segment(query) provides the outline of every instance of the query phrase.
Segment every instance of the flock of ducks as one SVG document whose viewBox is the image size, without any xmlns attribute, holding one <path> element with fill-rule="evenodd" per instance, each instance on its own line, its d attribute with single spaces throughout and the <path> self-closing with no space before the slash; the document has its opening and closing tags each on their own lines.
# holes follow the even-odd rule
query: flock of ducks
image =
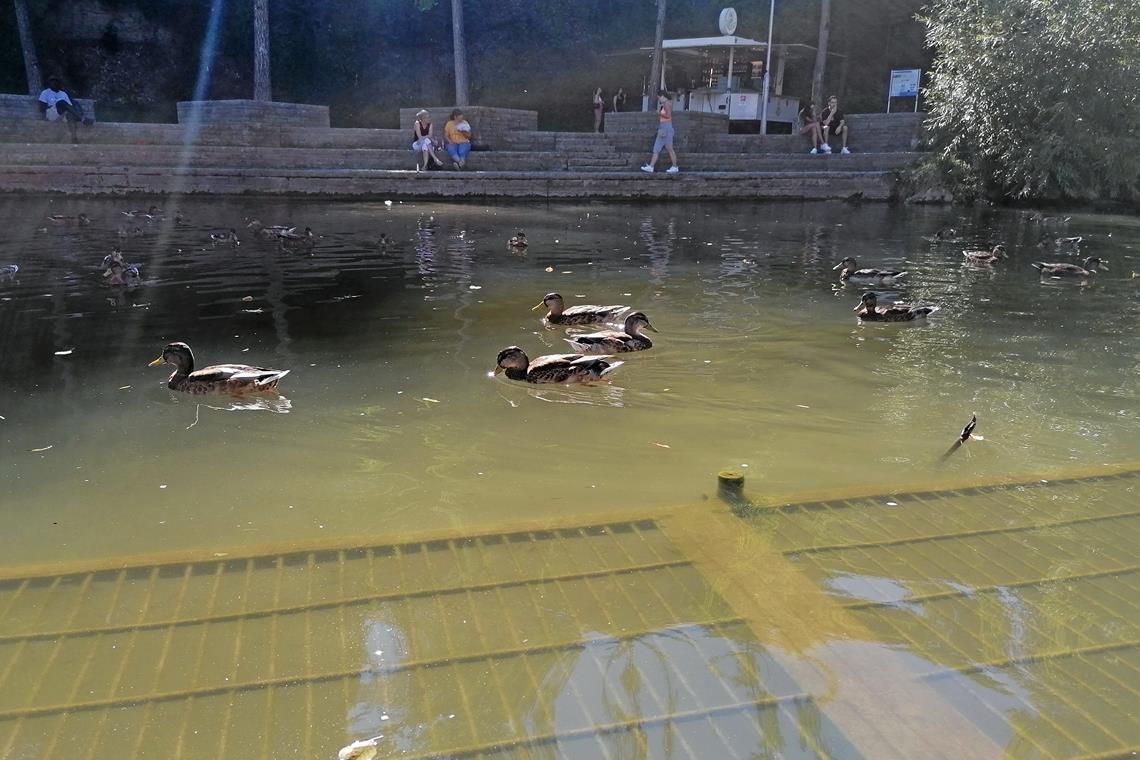
<svg viewBox="0 0 1140 760">
<path fill-rule="evenodd" d="M 519 346 L 509 346 L 499 352 L 493 374 L 503 373 L 508 379 L 533 383 L 581 383 L 603 379 L 625 362 L 612 360 L 614 355 L 652 349 L 653 342 L 644 331 L 658 332 L 644 312 L 625 305 L 578 304 L 567 308 L 561 294 L 549 293 L 533 309 L 548 309 L 542 321 L 547 328 L 571 328 L 565 340 L 577 353 L 543 355 L 532 360 Z M 188 344 L 172 341 L 149 366 L 168 364 L 175 368 L 167 383 L 170 389 L 191 394 L 273 392 L 289 371 L 238 364 L 219 364 L 196 370 L 194 356 Z M 864 292 L 854 310 L 861 321 L 886 322 L 909 322 L 927 317 L 939 310 L 939 306 L 896 302 L 881 305 L 877 292 Z M 312 229 L 265 224 L 254 218 L 245 226 L 257 239 L 276 242 L 284 249 L 312 252 L 316 238 Z M 846 257 L 834 267 L 841 283 L 890 287 L 907 276 L 908 271 L 860 268 L 855 258 Z M 1032 262 L 1043 279 L 1089 279 L 1106 266 L 1103 260 L 1091 255 L 1080 264 L 1068 262 Z M 128 263 L 117 246 L 102 260 L 103 280 L 109 285 L 134 285 L 140 281 L 140 265 Z M 1004 243 L 987 250 L 964 250 L 962 254 L 969 266 L 991 267 L 1010 258 Z M 1078 253 L 1083 238 L 1042 236 L 1041 248 L 1050 244 L 1070 254 Z M 53 214 L 46 218 L 50 224 L 86 227 L 93 223 L 86 213 L 74 215 Z M 154 205 L 147 209 L 120 212 L 127 218 L 151 221 L 164 219 L 162 209 Z M 210 234 L 211 243 L 236 246 L 241 243 L 236 229 Z M 957 242 L 956 229 L 946 226 L 926 239 L 938 243 Z M 530 244 L 521 229 L 507 240 L 508 248 L 521 252 Z M 1050 217 L 1033 217 L 1046 230 L 1068 222 Z M 19 271 L 18 264 L 0 266 L 0 278 L 14 279 Z M 590 326 L 604 328 L 593 332 L 573 332 L 577 328 Z M 375 245 L 384 247 L 391 242 L 383 233 Z M 187 222 L 179 213 L 174 221 L 180 226 Z"/>
<path fill-rule="evenodd" d="M 854 309 L 861 320 L 900 322 L 924 318 L 939 310 L 938 306 L 909 304 L 899 301 L 883 307 L 878 304 L 878 294 L 869 291 L 864 293 Z M 1089 280 L 1101 270 L 1108 270 L 1106 261 L 1091 255 L 1078 264 L 1070 262 L 1033 262 L 1029 265 L 1038 270 L 1043 280 Z M 892 285 L 908 275 L 908 271 L 884 270 L 870 268 L 860 269 L 855 258 L 847 257 L 832 269 L 840 271 L 840 282 L 845 283 L 872 285 Z M 989 250 L 963 250 L 962 254 L 969 266 L 990 267 L 1009 258 L 1005 244 L 998 243 Z M 1043 233 L 1038 244 L 1039 249 L 1052 247 L 1072 255 L 1079 253 L 1083 237 L 1054 237 Z M 951 227 L 944 227 L 925 239 L 937 243 L 957 242 L 957 231 Z M 1066 224 L 1069 220 L 1035 215 L 1030 220 L 1047 227 Z"/>
<path fill-rule="evenodd" d="M 611 361 L 612 354 L 641 351 L 652 348 L 654 342 L 642 330 L 658 332 L 644 313 L 623 305 L 602 306 L 583 304 L 566 308 L 563 297 L 557 293 L 549 293 L 531 310 L 548 309 L 542 323 L 548 327 L 612 326 L 621 325 L 621 329 L 609 329 L 593 332 L 572 334 L 564 340 L 580 353 L 544 355 L 531 360 L 519 346 L 510 346 L 499 352 L 493 374 L 504 373 L 508 379 L 536 383 L 581 383 L 602 379 L 625 362 Z"/>
</svg>

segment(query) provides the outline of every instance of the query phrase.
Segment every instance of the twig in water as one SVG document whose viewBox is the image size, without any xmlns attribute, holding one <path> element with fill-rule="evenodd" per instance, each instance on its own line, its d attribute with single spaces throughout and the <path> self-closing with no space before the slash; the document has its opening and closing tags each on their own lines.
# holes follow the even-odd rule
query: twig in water
<svg viewBox="0 0 1140 760">
<path fill-rule="evenodd" d="M 185 428 L 188 430 L 197 425 L 199 421 L 199 415 L 201 404 L 196 404 L 195 413 L 195 419 L 193 423 Z"/>
</svg>

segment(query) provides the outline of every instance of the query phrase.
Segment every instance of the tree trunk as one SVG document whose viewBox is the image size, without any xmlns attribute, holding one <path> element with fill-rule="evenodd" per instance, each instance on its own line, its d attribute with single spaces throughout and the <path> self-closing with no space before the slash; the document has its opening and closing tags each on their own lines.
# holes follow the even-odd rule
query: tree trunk
<svg viewBox="0 0 1140 760">
<path fill-rule="evenodd" d="M 26 0 L 14 0 L 19 39 L 20 40 L 29 94 L 38 96 L 42 89 L 42 78 L 31 30 Z"/>
<path fill-rule="evenodd" d="M 822 106 L 822 89 L 826 63 L 829 34 L 830 18 L 830 0 L 821 0 L 820 11 L 820 19 L 816 58 L 813 72 L 811 98 L 812 103 L 818 108 Z"/>
<path fill-rule="evenodd" d="M 452 0 L 453 43 L 454 53 L 455 83 L 455 106 L 468 106 L 468 86 L 467 55 L 464 28 L 463 7 L 462 0 Z"/>
<path fill-rule="evenodd" d="M 254 87 L 254 101 L 268 101 L 272 100 L 271 89 L 270 48 L 269 29 L 268 0 L 254 0 L 254 46 L 255 58 Z"/>
<path fill-rule="evenodd" d="M 661 85 L 663 62 L 663 44 L 666 15 L 666 0 L 657 0 L 657 14 L 655 30 L 655 37 L 650 76 L 647 101 L 649 110 L 656 110 L 656 94 Z"/>
</svg>

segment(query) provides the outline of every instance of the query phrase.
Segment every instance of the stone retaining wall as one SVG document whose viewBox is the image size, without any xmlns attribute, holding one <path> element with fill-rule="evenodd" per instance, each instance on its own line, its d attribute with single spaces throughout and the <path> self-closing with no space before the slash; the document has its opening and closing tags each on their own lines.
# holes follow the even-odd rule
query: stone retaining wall
<svg viewBox="0 0 1140 760">
<path fill-rule="evenodd" d="M 177 103 L 177 119 L 180 124 L 198 123 L 202 125 L 281 126 L 312 127 L 330 127 L 329 107 L 317 105 L 247 100 L 218 100 L 214 101 L 185 101 Z"/>
<path fill-rule="evenodd" d="M 38 106 L 38 97 L 29 95 L 7 94 L 0 94 L 0 118 L 12 118 L 29 117 L 36 120 L 42 120 L 43 118 Z M 71 97 L 72 101 L 81 107 L 87 117 L 95 118 L 95 100 Z"/>
<path fill-rule="evenodd" d="M 657 112 L 619 112 L 605 114 L 605 132 L 621 149 L 647 151 L 651 149 L 659 122 Z M 673 119 L 675 133 L 674 144 L 678 151 L 702 151 L 706 149 L 706 135 L 728 134 L 728 117 L 724 115 L 692 112 L 674 112 Z"/>
</svg>

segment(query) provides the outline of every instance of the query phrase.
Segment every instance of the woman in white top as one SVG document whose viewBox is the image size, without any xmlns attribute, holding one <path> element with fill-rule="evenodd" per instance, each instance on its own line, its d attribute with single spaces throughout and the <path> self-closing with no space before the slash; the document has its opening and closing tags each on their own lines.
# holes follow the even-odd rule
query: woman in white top
<svg viewBox="0 0 1140 760">
<path fill-rule="evenodd" d="M 436 164 L 442 166 L 442 161 L 435 152 L 435 145 L 430 114 L 427 110 L 422 110 L 417 113 L 413 128 L 413 138 L 412 149 L 416 154 L 416 172 L 427 170 L 429 166 L 429 161 L 434 160 Z"/>
<path fill-rule="evenodd" d="M 597 134 L 603 131 L 604 107 L 604 101 L 602 95 L 602 88 L 598 87 L 595 91 L 593 97 L 594 126 L 594 130 Z"/>
</svg>

